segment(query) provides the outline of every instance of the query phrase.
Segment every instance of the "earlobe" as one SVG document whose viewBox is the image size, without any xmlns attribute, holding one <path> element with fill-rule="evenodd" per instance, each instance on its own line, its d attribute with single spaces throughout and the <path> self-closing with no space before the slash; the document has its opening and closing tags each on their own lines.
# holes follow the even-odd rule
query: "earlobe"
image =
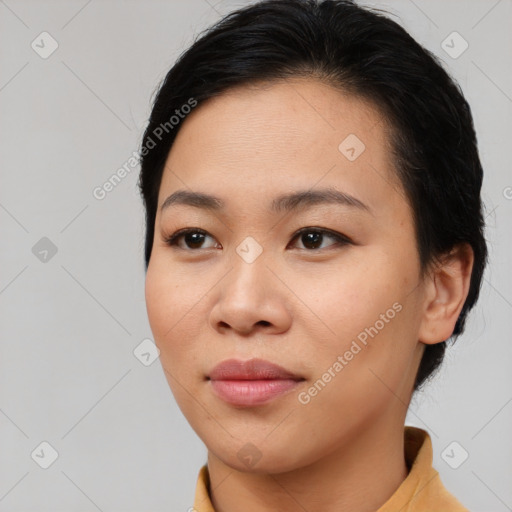
<svg viewBox="0 0 512 512">
<path fill-rule="evenodd" d="M 468 294 L 474 259 L 474 254 L 470 245 L 466 243 L 458 245 L 448 254 L 443 257 L 440 262 L 431 272 L 427 280 L 423 316 L 419 331 L 419 341 L 425 344 L 433 344 L 445 341 L 452 335 L 455 325 Z"/>
</svg>

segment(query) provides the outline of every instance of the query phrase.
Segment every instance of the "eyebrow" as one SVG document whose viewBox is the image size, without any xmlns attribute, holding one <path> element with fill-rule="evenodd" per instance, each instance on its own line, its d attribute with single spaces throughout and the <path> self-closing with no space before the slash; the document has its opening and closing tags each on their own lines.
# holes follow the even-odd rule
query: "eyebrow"
<svg viewBox="0 0 512 512">
<path fill-rule="evenodd" d="M 335 204 L 355 208 L 373 214 L 370 207 L 355 197 L 349 194 L 333 188 L 322 188 L 324 189 L 306 190 L 302 190 L 287 194 L 280 195 L 271 202 L 270 207 L 270 211 L 277 213 L 284 211 L 288 212 L 302 210 L 306 209 L 319 204 Z M 225 206 L 224 201 L 218 197 L 206 193 L 183 190 L 178 190 L 167 197 L 160 207 L 161 212 L 172 206 L 185 205 L 212 211 L 221 211 Z"/>
</svg>

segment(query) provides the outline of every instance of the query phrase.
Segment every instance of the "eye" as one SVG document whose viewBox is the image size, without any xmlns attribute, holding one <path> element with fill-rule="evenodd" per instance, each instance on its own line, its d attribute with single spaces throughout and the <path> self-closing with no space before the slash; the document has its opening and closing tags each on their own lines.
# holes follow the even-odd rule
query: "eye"
<svg viewBox="0 0 512 512">
<path fill-rule="evenodd" d="M 180 230 L 165 239 L 166 244 L 179 247 L 179 248 L 187 250 L 188 249 L 215 248 L 215 246 L 205 247 L 201 247 L 206 237 L 210 237 L 207 232 L 201 229 L 197 228 L 186 228 L 181 230 Z M 182 239 L 186 246 L 184 247 L 179 243 Z"/>
<path fill-rule="evenodd" d="M 303 228 L 293 236 L 292 241 L 298 238 L 302 243 L 305 249 L 319 250 L 327 247 L 320 247 L 323 241 L 326 237 L 336 241 L 328 247 L 346 245 L 351 243 L 351 240 L 347 237 L 339 233 L 321 228 Z"/>
<path fill-rule="evenodd" d="M 293 236 L 292 242 L 299 237 L 304 247 L 300 249 L 313 251 L 326 248 L 321 246 L 325 238 L 330 238 L 336 242 L 330 246 L 342 246 L 352 243 L 349 238 L 337 232 L 321 228 L 315 228 L 307 227 L 300 230 Z M 187 250 L 206 249 L 215 248 L 219 246 L 214 243 L 208 247 L 203 245 L 207 238 L 214 239 L 207 232 L 199 228 L 183 228 L 165 239 L 165 243 L 170 246 L 176 246 L 181 249 Z"/>
</svg>

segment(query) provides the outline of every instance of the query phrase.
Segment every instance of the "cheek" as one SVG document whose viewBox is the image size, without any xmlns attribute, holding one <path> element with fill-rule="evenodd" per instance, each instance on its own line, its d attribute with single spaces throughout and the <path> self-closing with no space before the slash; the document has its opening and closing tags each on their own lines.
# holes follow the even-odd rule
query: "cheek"
<svg viewBox="0 0 512 512">
<path fill-rule="evenodd" d="M 414 268 L 386 251 L 369 249 L 365 251 L 359 251 L 357 263 L 345 261 L 345 265 L 330 269 L 314 278 L 303 278 L 297 281 L 296 295 L 306 298 L 305 302 L 314 314 L 315 328 L 304 326 L 311 334 L 314 344 L 307 349 L 310 359 L 317 362 L 315 370 L 320 375 L 334 364 L 339 356 L 343 357 L 343 374 L 354 383 L 371 375 L 369 369 L 374 368 L 376 373 L 381 372 L 393 379 L 393 374 L 407 366 L 416 344 L 415 337 L 417 310 L 413 302 L 414 296 L 411 292 Z M 359 369 L 369 374 L 362 377 Z"/>
<path fill-rule="evenodd" d="M 198 412 L 190 395 L 197 395 L 197 387 L 200 383 L 201 370 L 203 362 L 197 358 L 200 354 L 197 348 L 197 342 L 201 337 L 200 326 L 197 319 L 202 316 L 199 312 L 205 292 L 199 279 L 192 279 L 192 285 L 189 277 L 179 273 L 169 268 L 166 259 L 155 257 L 151 260 L 146 276 L 145 289 L 146 303 L 148 318 L 155 342 L 160 351 L 160 363 L 171 390 L 180 408 L 187 418 L 193 418 Z"/>
<path fill-rule="evenodd" d="M 315 314 L 316 319 L 331 340 L 339 340 L 342 349 L 343 343 L 352 338 L 379 319 L 379 315 L 392 307 L 393 303 L 399 299 L 401 292 L 395 269 L 387 257 L 380 257 L 379 253 L 370 249 L 366 251 L 354 251 L 353 257 L 344 259 L 339 263 L 327 266 L 319 272 L 296 278 L 294 291 Z"/>
<path fill-rule="evenodd" d="M 160 258 L 156 257 L 150 263 L 146 276 L 145 289 L 146 304 L 149 323 L 157 345 L 161 352 L 162 363 L 176 367 L 194 345 L 194 341 L 199 336 L 198 313 L 208 288 L 204 289 L 200 279 L 194 279 L 174 271 Z"/>
<path fill-rule="evenodd" d="M 148 267 L 145 283 L 145 296 L 148 318 L 155 340 L 158 344 L 162 343 L 165 333 L 172 325 L 170 316 L 176 316 L 176 296 L 175 285 L 166 274 L 160 271 L 158 263 L 153 257 Z"/>
</svg>

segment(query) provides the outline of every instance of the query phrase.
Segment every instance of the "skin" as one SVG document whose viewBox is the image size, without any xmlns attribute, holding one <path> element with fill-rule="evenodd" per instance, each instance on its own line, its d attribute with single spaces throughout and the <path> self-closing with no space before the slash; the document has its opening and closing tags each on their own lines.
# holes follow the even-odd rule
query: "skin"
<svg viewBox="0 0 512 512">
<path fill-rule="evenodd" d="M 385 119 L 369 104 L 310 77 L 239 87 L 197 106 L 183 123 L 167 159 L 159 193 L 159 207 L 172 192 L 183 189 L 211 193 L 225 200 L 225 209 L 213 212 L 186 205 L 175 205 L 156 215 L 154 242 L 146 279 L 146 308 L 165 375 L 182 412 L 207 447 L 212 501 L 217 512 L 236 512 L 243 502 L 245 511 L 339 510 L 374 511 L 386 502 L 408 474 L 403 455 L 403 427 L 417 369 L 426 344 L 439 342 L 450 337 L 468 292 L 473 256 L 470 246 L 460 246 L 422 280 L 410 207 L 393 169 Z M 262 406 L 240 407 L 227 404 L 214 394 L 206 377 L 216 364 L 229 358 L 250 359 L 257 356 L 280 365 L 306 379 L 293 390 Z M 296 213 L 270 213 L 269 204 L 276 196 L 301 189 L 316 189 L 329 186 L 350 194 L 369 206 L 371 213 L 342 205 L 320 204 Z M 299 403 L 298 394 L 308 390 L 350 347 L 357 335 L 377 322 L 396 302 L 402 307 L 329 383 L 306 404 Z M 208 232 L 202 245 L 187 245 L 182 237 L 180 247 L 167 245 L 165 238 L 181 228 L 200 228 Z M 303 227 L 326 228 L 344 235 L 353 242 L 341 246 L 326 233 L 316 244 L 294 234 Z M 253 263 L 246 263 L 235 250 L 248 235 L 254 238 L 264 251 Z M 355 134 L 367 148 L 351 162 L 337 148 L 349 134 Z M 262 457 L 251 468 L 237 457 L 237 452 L 249 442 Z"/>
</svg>

